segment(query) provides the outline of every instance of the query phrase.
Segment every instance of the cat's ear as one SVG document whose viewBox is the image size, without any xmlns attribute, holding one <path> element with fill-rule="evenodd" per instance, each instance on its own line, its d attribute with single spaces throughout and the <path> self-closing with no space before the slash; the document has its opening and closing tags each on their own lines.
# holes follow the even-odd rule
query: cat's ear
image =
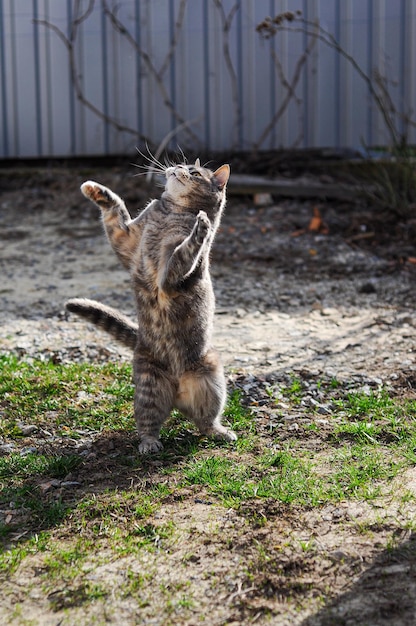
<svg viewBox="0 0 416 626">
<path fill-rule="evenodd" d="M 228 164 L 224 164 L 226 165 L 223 165 L 214 172 L 214 177 L 218 186 L 219 189 L 222 190 L 228 182 L 230 174 L 230 167 Z"/>
<path fill-rule="evenodd" d="M 200 165 L 200 160 L 198 157 L 195 162 L 195 167 L 198 167 L 199 169 Z"/>
</svg>

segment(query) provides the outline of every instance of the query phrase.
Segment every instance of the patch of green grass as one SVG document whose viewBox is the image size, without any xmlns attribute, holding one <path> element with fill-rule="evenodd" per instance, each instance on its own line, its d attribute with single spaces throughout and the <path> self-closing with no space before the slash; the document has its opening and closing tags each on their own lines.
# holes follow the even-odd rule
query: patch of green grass
<svg viewBox="0 0 416 626">
<path fill-rule="evenodd" d="M 349 418 L 366 415 L 369 416 L 376 414 L 379 416 L 387 414 L 396 406 L 394 401 L 389 395 L 385 389 L 375 391 L 371 389 L 367 391 L 358 391 L 354 393 L 349 392 L 340 400 L 337 403 L 346 413 Z"/>
<path fill-rule="evenodd" d="M 398 463 L 381 448 L 369 444 L 355 443 L 357 444 L 343 446 L 334 453 L 331 459 L 332 471 L 328 481 L 333 488 L 333 493 L 341 499 L 347 498 L 362 499 L 371 499 L 380 495 L 382 483 L 390 481 L 396 476 L 402 464 Z"/>
<path fill-rule="evenodd" d="M 336 401 L 336 406 L 339 408 L 342 420 L 334 426 L 334 436 L 339 439 L 348 435 L 352 440 L 375 444 L 386 443 L 397 444 L 402 447 L 408 447 L 410 452 L 414 446 L 416 435 L 416 404 L 414 400 L 404 399 L 400 401 L 390 396 L 385 389 L 377 391 L 372 390 L 368 393 L 349 393 L 343 398 Z"/>
<path fill-rule="evenodd" d="M 256 447 L 258 440 L 255 415 L 247 408 L 243 406 L 240 390 L 234 390 L 229 395 L 226 406 L 223 413 L 225 420 L 237 434 L 238 438 L 235 444 L 231 444 L 241 453 L 253 451 Z"/>
<path fill-rule="evenodd" d="M 122 490 L 118 491 L 107 490 L 100 494 L 96 494 L 84 497 L 77 505 L 73 513 L 74 525 L 85 537 L 89 537 L 93 540 L 98 538 L 109 537 L 120 542 L 120 549 L 128 552 L 130 539 L 135 538 L 133 543 L 137 548 L 139 544 L 138 537 L 145 538 L 146 520 L 157 510 L 162 500 L 170 495 L 171 489 L 167 484 L 160 482 L 144 489 Z"/>
<path fill-rule="evenodd" d="M 0 478 L 13 478 L 14 480 L 34 476 L 44 475 L 53 478 L 64 478 L 67 474 L 75 469 L 81 464 L 82 460 L 78 455 L 71 455 L 48 456 L 30 453 L 24 456 L 15 453 L 5 457 L 0 457 Z"/>
<path fill-rule="evenodd" d="M 0 436 L 22 437 L 18 424 L 22 420 L 22 416 L 30 416 L 25 420 L 31 424 L 45 428 L 55 434 L 69 434 L 74 437 L 79 436 L 77 431 L 81 429 L 101 431 L 105 428 L 116 428 L 133 429 L 132 409 L 133 389 L 131 369 L 129 365 L 108 363 L 100 366 L 86 363 L 64 364 L 55 364 L 49 361 L 24 362 L 12 356 L 0 355 Z"/>
<path fill-rule="evenodd" d="M 223 413 L 225 419 L 230 424 L 231 428 L 238 433 L 243 433 L 245 437 L 249 433 L 255 433 L 256 431 L 255 419 L 251 411 L 243 406 L 241 398 L 241 392 L 238 390 L 233 390 L 229 395 L 226 406 Z"/>
<path fill-rule="evenodd" d="M 163 430 L 165 450 L 154 458 L 144 459 L 119 455 L 116 459 L 122 469 L 122 484 L 115 478 L 113 488 L 102 491 L 94 477 L 94 459 L 90 460 L 92 489 L 88 492 L 64 494 L 68 501 L 40 493 L 36 485 L 40 476 L 61 479 L 84 463 L 79 455 L 15 453 L 0 458 L 0 477 L 5 483 L 0 500 L 2 504 L 30 518 L 30 523 L 21 522 L 24 537 L 19 544 L 5 551 L 0 560 L 0 573 L 13 572 L 27 555 L 41 551 L 42 542 L 33 543 L 33 529 L 50 529 L 51 536 L 60 525 L 67 535 L 62 544 L 44 540 L 45 552 L 43 564 L 51 580 L 71 583 L 68 596 L 56 597 L 56 606 L 71 606 L 71 602 L 85 602 L 104 591 L 92 584 L 84 586 L 78 582 L 84 568 L 99 561 L 102 547 L 103 558 L 120 558 L 138 554 L 142 550 L 154 552 L 169 544 L 174 528 L 170 522 L 160 524 L 154 515 L 166 498 L 189 498 L 190 484 L 214 497 L 225 506 L 243 509 L 244 503 L 267 499 L 299 507 L 319 506 L 325 503 L 349 499 L 371 499 L 381 496 L 400 470 L 416 463 L 416 401 L 394 397 L 386 389 L 353 391 L 351 387 L 334 379 L 319 382 L 313 386 L 319 402 L 331 407 L 321 449 L 308 450 L 307 442 L 319 438 L 320 427 L 314 407 L 301 402 L 305 395 L 312 396 L 306 383 L 294 376 L 287 385 L 278 389 L 279 398 L 284 399 L 288 412 L 296 406 L 296 413 L 312 419 L 296 431 L 267 429 L 267 417 L 261 415 L 262 405 L 257 414 L 244 406 L 244 396 L 237 390 L 231 392 L 224 413 L 224 420 L 240 436 L 235 445 L 204 438 L 175 410 Z M 27 363 L 4 355 L 0 360 L 0 435 L 19 444 L 24 440 L 19 424 L 23 416 L 29 416 L 26 421 L 61 437 L 79 437 L 86 432 L 98 434 L 105 428 L 133 430 L 132 410 L 133 390 L 130 367 L 116 364 L 98 365 L 87 364 L 57 365 L 38 361 Z M 138 595 L 144 580 L 132 572 L 125 593 Z M 16 529 L 12 523 L 0 525 L 0 532 L 5 544 Z M 276 388 L 270 386 L 268 412 L 276 411 Z M 185 593 L 176 608 L 191 608 L 191 598 Z M 126 489 L 126 476 L 131 476 L 137 486 Z M 402 503 L 411 502 L 411 492 L 402 495 Z M 103 464 L 97 461 L 97 477 L 103 472 Z M 256 523 L 267 524 L 267 518 L 260 515 Z M 303 550 L 312 550 L 312 545 L 305 543 Z"/>
<path fill-rule="evenodd" d="M 57 545 L 53 545 L 49 553 L 45 557 L 43 563 L 46 570 L 46 575 L 49 582 L 58 577 L 61 577 L 63 573 L 66 581 L 73 579 L 79 574 L 80 568 L 85 561 L 92 546 L 92 543 L 85 540 L 85 538 L 77 539 L 72 544 L 63 546 Z"/>
<path fill-rule="evenodd" d="M 20 542 L 6 550 L 0 551 L 0 576 L 4 577 L 8 577 L 17 569 L 20 564 L 29 554 L 42 553 L 47 550 L 49 543 L 49 534 L 46 532 L 40 532 L 35 534 L 25 542 Z"/>
<path fill-rule="evenodd" d="M 0 504 L 2 507 L 7 506 L 11 506 L 16 512 L 23 511 L 26 517 L 30 516 L 30 527 L 40 530 L 54 526 L 62 522 L 71 508 L 59 498 L 55 500 L 48 500 L 41 498 L 37 489 L 29 485 L 18 487 L 7 487 L 2 490 Z M 8 533 L 4 532 L 6 538 Z M 14 527 L 12 522 L 12 528 Z"/>
<path fill-rule="evenodd" d="M 297 377 L 293 376 L 289 385 L 281 387 L 281 392 L 286 398 L 290 399 L 293 404 L 299 404 L 301 400 L 303 391 L 303 385 L 301 380 Z"/>
<path fill-rule="evenodd" d="M 285 503 L 293 503 L 307 505 L 320 503 L 326 498 L 324 486 L 319 476 L 314 470 L 310 462 L 285 450 L 277 453 L 267 453 L 253 463 L 241 462 L 231 459 L 218 456 L 212 456 L 200 459 L 195 459 L 184 468 L 183 474 L 187 484 L 195 484 L 202 485 L 212 494 L 216 496 L 227 506 L 238 506 L 246 500 L 256 498 L 272 498 Z"/>
<path fill-rule="evenodd" d="M 123 586 L 122 593 L 122 598 L 126 598 L 130 596 L 134 597 L 135 599 L 140 600 L 141 591 L 149 581 L 149 576 L 145 573 L 138 572 L 128 568 L 125 575 L 126 581 Z"/>
<path fill-rule="evenodd" d="M 52 610 L 56 612 L 73 608 L 104 598 L 108 595 L 108 591 L 103 586 L 88 580 L 87 580 L 74 587 L 68 586 L 61 589 L 55 590 L 48 594 L 48 599 L 51 606 Z"/>
</svg>

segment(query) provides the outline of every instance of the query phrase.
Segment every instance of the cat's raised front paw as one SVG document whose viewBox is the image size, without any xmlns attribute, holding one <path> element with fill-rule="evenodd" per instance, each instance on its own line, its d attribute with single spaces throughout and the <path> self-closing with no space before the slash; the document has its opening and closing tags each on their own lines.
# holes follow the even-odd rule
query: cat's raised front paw
<svg viewBox="0 0 416 626">
<path fill-rule="evenodd" d="M 163 446 L 160 440 L 154 437 L 148 436 L 142 436 L 141 441 L 138 447 L 139 454 L 151 454 L 159 451 L 163 449 Z"/>
<path fill-rule="evenodd" d="M 101 208 L 108 208 L 112 207 L 116 203 L 116 199 L 110 189 L 93 181 L 85 181 L 81 186 L 81 191 L 84 196 L 96 204 Z"/>
<path fill-rule="evenodd" d="M 197 216 L 197 219 L 195 229 L 195 236 L 198 243 L 202 244 L 211 228 L 211 223 L 205 211 L 200 211 Z"/>
</svg>

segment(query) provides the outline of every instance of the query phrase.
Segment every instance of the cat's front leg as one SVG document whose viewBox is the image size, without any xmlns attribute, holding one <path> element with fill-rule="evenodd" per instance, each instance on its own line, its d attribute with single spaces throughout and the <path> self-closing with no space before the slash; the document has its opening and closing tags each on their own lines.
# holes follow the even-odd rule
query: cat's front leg
<svg viewBox="0 0 416 626">
<path fill-rule="evenodd" d="M 96 204 L 101 210 L 103 224 L 108 239 L 113 249 L 124 266 L 130 270 L 132 256 L 137 247 L 140 237 L 141 230 L 132 219 L 122 199 L 108 188 L 93 181 L 87 181 L 81 185 L 81 190 L 84 196 Z"/>
<path fill-rule="evenodd" d="M 85 197 L 93 202 L 106 214 L 114 214 L 118 221 L 120 227 L 126 229 L 128 224 L 131 220 L 130 214 L 128 212 L 122 199 L 108 188 L 100 184 L 93 181 L 86 181 L 81 186 L 81 191 Z"/>
<path fill-rule="evenodd" d="M 212 231 L 212 225 L 207 215 L 204 211 L 200 211 L 197 216 L 194 226 L 189 236 L 176 247 L 164 263 L 159 284 L 162 290 L 168 292 L 175 289 L 192 275 L 199 268 L 202 261 L 205 248 L 209 241 L 210 235 Z"/>
</svg>

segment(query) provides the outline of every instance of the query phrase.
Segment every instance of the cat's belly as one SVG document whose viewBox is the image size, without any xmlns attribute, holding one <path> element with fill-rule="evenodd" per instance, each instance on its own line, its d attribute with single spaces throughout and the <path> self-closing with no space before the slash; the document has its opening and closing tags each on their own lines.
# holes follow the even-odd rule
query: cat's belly
<svg viewBox="0 0 416 626">
<path fill-rule="evenodd" d="M 139 316 L 138 351 L 142 350 L 165 368 L 175 374 L 180 374 L 192 368 L 206 353 L 210 346 L 212 325 L 206 317 L 195 315 L 191 310 L 186 315 L 174 316 L 154 312 L 153 316 Z"/>
</svg>

